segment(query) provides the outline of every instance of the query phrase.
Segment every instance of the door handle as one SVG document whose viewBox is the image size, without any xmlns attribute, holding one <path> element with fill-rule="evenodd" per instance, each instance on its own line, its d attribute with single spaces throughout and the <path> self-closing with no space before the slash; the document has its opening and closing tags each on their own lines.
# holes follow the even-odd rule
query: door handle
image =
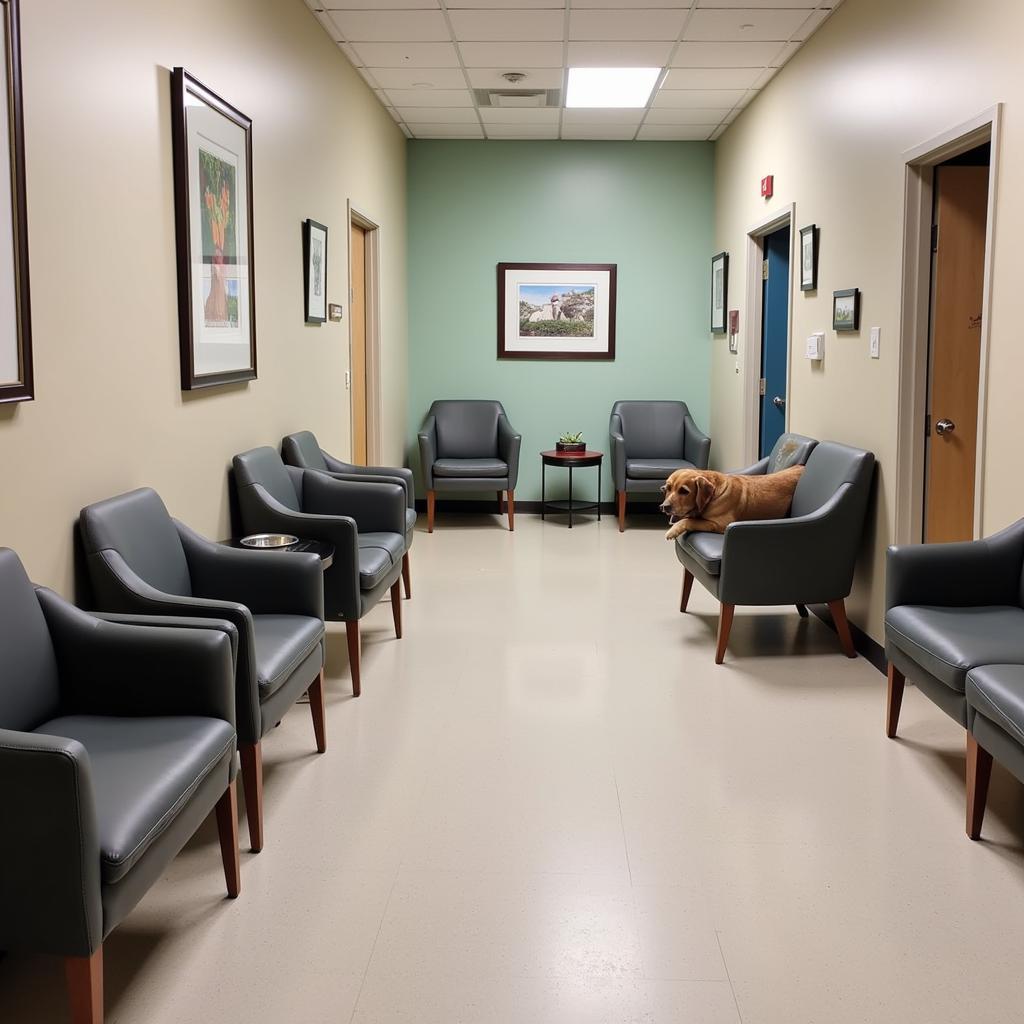
<svg viewBox="0 0 1024 1024">
<path fill-rule="evenodd" d="M 775 396 L 772 400 L 773 405 L 780 411 L 784 409 L 786 402 L 785 398 L 779 396 Z"/>
<path fill-rule="evenodd" d="M 955 431 L 955 424 L 953 421 L 944 418 L 939 420 L 935 425 L 936 433 L 940 435 L 944 435 Z"/>
</svg>

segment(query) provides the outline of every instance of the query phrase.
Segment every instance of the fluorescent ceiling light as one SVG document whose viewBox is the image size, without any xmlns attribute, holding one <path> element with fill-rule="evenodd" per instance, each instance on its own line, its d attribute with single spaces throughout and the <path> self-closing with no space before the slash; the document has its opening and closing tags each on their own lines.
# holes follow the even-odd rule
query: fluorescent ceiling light
<svg viewBox="0 0 1024 1024">
<path fill-rule="evenodd" d="M 662 72 L 661 68 L 588 68 L 569 68 L 566 107 L 573 108 L 640 108 L 645 107 Z"/>
</svg>

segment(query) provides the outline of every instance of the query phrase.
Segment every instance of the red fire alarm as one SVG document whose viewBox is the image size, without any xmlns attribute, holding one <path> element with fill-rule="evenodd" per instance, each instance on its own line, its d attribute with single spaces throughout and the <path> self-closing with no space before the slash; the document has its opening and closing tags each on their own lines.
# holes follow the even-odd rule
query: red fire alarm
<svg viewBox="0 0 1024 1024">
<path fill-rule="evenodd" d="M 764 198 L 771 198 L 773 195 L 773 175 L 767 175 L 761 179 L 761 196 Z"/>
</svg>

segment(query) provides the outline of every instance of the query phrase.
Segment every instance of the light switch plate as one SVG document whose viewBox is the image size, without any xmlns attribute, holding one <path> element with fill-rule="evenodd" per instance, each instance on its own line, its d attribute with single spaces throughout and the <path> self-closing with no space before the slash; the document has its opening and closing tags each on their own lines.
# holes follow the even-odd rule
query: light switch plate
<svg viewBox="0 0 1024 1024">
<path fill-rule="evenodd" d="M 341 304 L 330 303 L 328 307 L 328 319 L 335 322 L 341 321 L 343 316 L 343 308 Z"/>
<path fill-rule="evenodd" d="M 823 359 L 824 336 L 824 332 L 816 332 L 807 337 L 806 342 L 806 357 L 811 360 L 818 361 Z"/>
<path fill-rule="evenodd" d="M 879 327 L 873 327 L 870 332 L 870 357 L 876 359 L 880 358 L 880 334 L 881 332 Z"/>
</svg>

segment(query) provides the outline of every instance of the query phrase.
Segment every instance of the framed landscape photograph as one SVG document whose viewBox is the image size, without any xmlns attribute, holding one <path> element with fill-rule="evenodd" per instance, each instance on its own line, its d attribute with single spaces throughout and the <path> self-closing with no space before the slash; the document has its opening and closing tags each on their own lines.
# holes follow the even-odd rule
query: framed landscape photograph
<svg viewBox="0 0 1024 1024">
<path fill-rule="evenodd" d="M 5 151 L 5 173 L 0 174 L 0 403 L 12 403 L 34 399 L 27 231 L 19 17 L 18 0 L 0 0 L 4 38 L 0 55 L 6 92 L 6 101 L 0 114 L 0 133 Z"/>
<path fill-rule="evenodd" d="M 253 259 L 251 120 L 192 77 L 179 66 L 172 71 L 172 132 L 177 250 L 177 268 L 182 390 L 192 390 L 256 378 L 255 310 Z"/>
<path fill-rule="evenodd" d="M 728 283 L 728 269 L 729 257 L 728 253 L 723 251 L 711 258 L 711 333 L 725 333 L 727 329 Z"/>
<path fill-rule="evenodd" d="M 612 360 L 615 356 L 616 264 L 499 263 L 498 268 L 498 359 Z"/>
<path fill-rule="evenodd" d="M 801 269 L 800 288 L 804 291 L 812 291 L 817 289 L 818 263 L 818 228 L 813 224 L 800 229 L 800 265 Z"/>
<path fill-rule="evenodd" d="M 859 289 L 850 289 L 835 291 L 833 301 L 833 329 L 837 331 L 855 331 L 859 329 L 860 295 Z"/>
<path fill-rule="evenodd" d="M 311 219 L 307 219 L 303 225 L 304 279 L 305 297 L 305 322 L 310 323 L 321 324 L 327 321 L 327 227 Z"/>
</svg>

